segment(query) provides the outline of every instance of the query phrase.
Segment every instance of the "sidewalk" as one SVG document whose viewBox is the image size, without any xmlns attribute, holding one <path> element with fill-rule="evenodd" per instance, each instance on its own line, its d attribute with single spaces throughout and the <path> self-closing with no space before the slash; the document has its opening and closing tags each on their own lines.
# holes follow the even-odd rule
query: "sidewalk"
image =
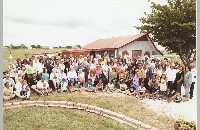
<svg viewBox="0 0 200 130">
<path fill-rule="evenodd" d="M 143 103 L 144 101 L 145 106 L 146 104 L 148 108 L 158 113 L 159 114 L 165 115 L 167 116 L 171 116 L 176 119 L 180 118 L 184 118 L 184 119 L 189 121 L 192 120 L 197 121 L 197 93 L 195 88 L 194 93 L 194 95 L 193 99 L 189 99 L 191 100 L 187 102 L 175 103 L 174 102 L 170 103 L 165 102 L 158 100 L 146 99 L 142 100 Z M 196 89 L 196 86 L 195 87 Z"/>
</svg>

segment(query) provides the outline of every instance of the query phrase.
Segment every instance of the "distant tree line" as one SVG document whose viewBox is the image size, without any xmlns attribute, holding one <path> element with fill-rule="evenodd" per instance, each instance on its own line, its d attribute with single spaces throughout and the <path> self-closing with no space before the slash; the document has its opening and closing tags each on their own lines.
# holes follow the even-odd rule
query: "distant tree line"
<svg viewBox="0 0 200 130">
<path fill-rule="evenodd" d="M 23 44 L 19 45 L 20 46 L 16 46 L 12 44 L 9 46 L 4 46 L 6 47 L 10 49 L 10 48 L 13 49 L 18 49 L 22 48 L 23 49 L 27 49 L 28 47 Z"/>
<path fill-rule="evenodd" d="M 11 49 L 9 48 L 14 49 L 27 49 L 28 47 L 23 44 L 19 45 L 20 46 L 16 46 L 12 44 L 10 46 L 6 46 L 4 47 Z M 64 48 L 71 49 L 77 47 L 80 49 L 81 49 L 81 45 L 77 45 L 75 46 L 71 46 L 61 47 L 63 46 L 53 47 L 54 48 Z M 31 45 L 31 48 L 35 49 L 39 49 L 43 47 L 40 45 Z"/>
</svg>

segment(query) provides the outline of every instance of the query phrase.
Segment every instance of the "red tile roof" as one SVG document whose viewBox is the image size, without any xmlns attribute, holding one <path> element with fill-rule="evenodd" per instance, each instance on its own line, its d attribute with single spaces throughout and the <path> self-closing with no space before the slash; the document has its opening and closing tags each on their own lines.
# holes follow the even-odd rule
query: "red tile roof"
<svg viewBox="0 0 200 130">
<path fill-rule="evenodd" d="M 110 38 L 102 39 L 97 40 L 82 47 L 83 49 L 96 50 L 101 50 L 105 49 L 107 50 L 112 49 L 110 50 L 114 49 L 112 50 L 118 49 L 128 44 L 138 40 L 146 36 L 153 45 L 156 50 L 157 51 L 161 54 L 162 54 L 156 47 L 149 37 L 148 34 L 144 33 L 143 33 L 141 34 L 140 34 L 132 36 L 128 36 L 114 37 Z"/>
</svg>

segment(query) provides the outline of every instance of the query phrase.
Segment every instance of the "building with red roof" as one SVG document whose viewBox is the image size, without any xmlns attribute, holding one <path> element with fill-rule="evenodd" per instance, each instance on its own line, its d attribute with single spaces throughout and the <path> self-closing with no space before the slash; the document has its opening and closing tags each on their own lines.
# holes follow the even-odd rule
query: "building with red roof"
<svg viewBox="0 0 200 130">
<path fill-rule="evenodd" d="M 107 51 L 109 56 L 114 55 L 112 56 L 119 57 L 117 56 L 124 57 L 129 57 L 132 59 L 144 60 L 147 55 L 150 59 L 152 56 L 153 55 L 162 55 L 162 52 L 161 52 L 157 49 L 155 45 L 152 41 L 148 34 L 144 33 L 143 33 L 141 34 L 140 34 L 132 36 L 126 36 L 116 37 L 101 39 L 97 40 L 82 47 L 83 49 L 90 50 L 90 54 L 94 55 L 95 56 L 98 54 L 102 55 Z"/>
</svg>

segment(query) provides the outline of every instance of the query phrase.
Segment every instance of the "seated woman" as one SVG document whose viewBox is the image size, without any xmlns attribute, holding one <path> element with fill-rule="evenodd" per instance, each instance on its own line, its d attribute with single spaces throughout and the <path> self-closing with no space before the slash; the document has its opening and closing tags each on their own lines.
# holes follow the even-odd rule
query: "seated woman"
<svg viewBox="0 0 200 130">
<path fill-rule="evenodd" d="M 112 80 L 114 85 L 116 86 L 117 79 L 117 75 L 116 68 L 113 67 L 111 72 L 110 70 L 109 77 L 110 82 Z"/>
<path fill-rule="evenodd" d="M 85 84 L 85 75 L 83 71 L 82 73 L 82 69 L 79 69 L 78 73 L 77 82 L 78 80 L 83 87 Z"/>
<path fill-rule="evenodd" d="M 96 73 L 95 69 L 91 69 L 89 72 L 88 78 L 91 79 L 91 80 L 94 85 L 94 81 L 96 76 L 95 77 Z"/>
<path fill-rule="evenodd" d="M 50 75 L 50 80 L 52 81 L 56 91 L 57 89 L 58 88 L 60 83 L 59 82 L 59 78 L 58 80 L 59 75 L 56 71 L 56 69 L 53 69 L 51 74 Z"/>
<path fill-rule="evenodd" d="M 154 101 L 155 99 L 155 97 L 156 99 L 159 93 L 159 84 L 160 84 L 158 80 L 156 79 L 156 75 L 153 75 L 151 81 L 150 79 L 148 83 L 149 89 L 149 97 L 152 96 L 153 98 Z"/>
<path fill-rule="evenodd" d="M 114 85 L 113 80 L 110 80 L 108 84 L 106 86 L 105 91 L 108 92 L 112 92 L 110 93 L 114 92 L 115 88 L 114 90 Z"/>
<path fill-rule="evenodd" d="M 130 87 L 130 85 L 133 80 L 134 75 L 132 69 L 128 70 L 126 70 L 126 78 L 125 82 L 128 87 Z"/>
<path fill-rule="evenodd" d="M 103 92 L 103 84 L 104 86 L 102 79 L 99 79 L 99 81 L 96 86 L 95 92 L 99 91 Z"/>
<path fill-rule="evenodd" d="M 88 82 L 86 82 L 85 87 L 86 91 L 91 92 L 95 91 L 94 90 L 94 87 L 91 79 L 88 79 Z"/>
<path fill-rule="evenodd" d="M 108 82 L 108 78 L 106 77 L 105 72 L 102 71 L 100 75 L 99 76 L 100 79 L 102 79 L 104 86 L 105 89 L 105 86 Z"/>
<path fill-rule="evenodd" d="M 68 88 L 68 84 L 65 79 L 66 78 L 63 78 L 61 83 L 60 86 L 61 86 L 59 90 L 58 88 L 58 93 L 69 92 Z"/>
<path fill-rule="evenodd" d="M 47 68 L 44 68 L 43 71 L 42 76 L 44 79 L 45 80 L 48 82 L 50 78 Z"/>
<path fill-rule="evenodd" d="M 22 87 L 22 80 L 23 82 L 22 78 L 19 78 L 15 85 L 14 90 L 13 88 L 13 93 L 18 97 L 22 99 L 25 99 L 25 96 L 23 95 L 21 95 Z"/>
<path fill-rule="evenodd" d="M 146 96 L 146 88 L 144 87 L 144 83 L 142 82 L 138 89 L 138 93 L 139 99 L 143 100 L 142 99 Z"/>
<path fill-rule="evenodd" d="M 126 74 L 124 70 L 122 68 L 121 71 L 118 73 L 119 77 L 118 83 L 119 85 L 122 81 L 123 79 L 125 82 L 126 78 Z"/>
<path fill-rule="evenodd" d="M 7 82 L 3 85 L 5 86 L 3 89 L 3 101 L 10 100 L 11 100 L 16 96 L 13 92 L 13 88 L 11 87 L 10 86 L 9 82 Z"/>
</svg>

